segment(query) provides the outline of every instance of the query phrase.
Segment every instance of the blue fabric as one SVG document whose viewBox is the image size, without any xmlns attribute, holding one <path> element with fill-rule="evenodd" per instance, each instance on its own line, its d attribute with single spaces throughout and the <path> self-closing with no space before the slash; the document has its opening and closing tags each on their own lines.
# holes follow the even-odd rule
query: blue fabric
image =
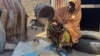
<svg viewBox="0 0 100 56">
<path fill-rule="evenodd" d="M 29 53 L 23 56 L 40 56 L 35 52 L 31 52 L 33 53 Z"/>
<path fill-rule="evenodd" d="M 62 49 L 57 52 L 61 55 L 59 56 L 68 56 L 66 51 Z"/>
<path fill-rule="evenodd" d="M 68 56 L 66 51 L 62 49 L 61 49 L 57 52 L 61 55 L 59 56 Z M 52 44 L 48 47 L 50 51 L 51 49 L 53 51 L 54 48 L 56 48 L 56 44 Z"/>
<path fill-rule="evenodd" d="M 57 44 L 51 44 L 48 48 L 50 49 L 48 50 L 53 50 L 54 47 L 55 49 L 56 45 Z"/>
</svg>

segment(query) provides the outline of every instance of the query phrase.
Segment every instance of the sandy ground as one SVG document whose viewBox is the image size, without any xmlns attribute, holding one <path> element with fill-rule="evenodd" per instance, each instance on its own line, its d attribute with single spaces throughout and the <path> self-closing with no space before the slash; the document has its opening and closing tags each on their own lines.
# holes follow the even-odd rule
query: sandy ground
<svg viewBox="0 0 100 56">
<path fill-rule="evenodd" d="M 33 29 L 30 29 L 30 26 L 28 29 L 28 36 L 29 40 L 33 40 L 33 39 L 38 37 L 34 37 L 35 35 L 43 31 L 39 28 L 37 31 Z M 73 51 L 70 55 L 69 53 L 68 56 L 100 56 L 100 55 L 90 54 L 81 52 L 74 50 Z M 0 54 L 0 56 L 11 56 L 11 55 L 13 51 L 6 51 L 2 54 Z M 45 56 L 45 55 L 44 54 L 44 56 Z"/>
<path fill-rule="evenodd" d="M 0 56 L 11 56 L 11 55 L 13 51 L 5 51 L 4 53 L 0 54 Z"/>
</svg>

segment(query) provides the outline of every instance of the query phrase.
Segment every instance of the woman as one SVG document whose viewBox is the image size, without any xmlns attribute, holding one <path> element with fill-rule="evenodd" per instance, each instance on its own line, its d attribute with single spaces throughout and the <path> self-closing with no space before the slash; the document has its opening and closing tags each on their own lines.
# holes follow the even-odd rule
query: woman
<svg viewBox="0 0 100 56">
<path fill-rule="evenodd" d="M 78 39 L 79 39 L 81 34 L 80 33 L 80 28 L 81 14 L 81 1 L 79 0 L 52 0 L 53 2 L 53 4 L 52 4 L 55 9 L 55 14 L 54 21 L 50 22 L 48 28 L 48 36 L 53 42 L 57 44 L 59 48 L 64 47 L 62 46 L 67 46 L 71 47 L 75 44 L 78 43 Z"/>
</svg>

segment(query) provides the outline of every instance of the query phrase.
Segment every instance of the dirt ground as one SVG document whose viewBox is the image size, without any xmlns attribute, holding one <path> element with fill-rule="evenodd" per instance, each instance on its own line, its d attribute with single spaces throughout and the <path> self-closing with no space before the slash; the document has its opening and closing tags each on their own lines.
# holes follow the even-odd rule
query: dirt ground
<svg viewBox="0 0 100 56">
<path fill-rule="evenodd" d="M 13 51 L 5 51 L 4 53 L 0 54 L 0 56 L 11 56 L 11 55 Z"/>
</svg>

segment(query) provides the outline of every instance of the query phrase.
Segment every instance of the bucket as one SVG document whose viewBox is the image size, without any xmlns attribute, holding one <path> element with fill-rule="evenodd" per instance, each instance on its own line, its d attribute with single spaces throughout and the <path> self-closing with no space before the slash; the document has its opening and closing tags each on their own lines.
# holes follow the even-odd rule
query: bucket
<svg viewBox="0 0 100 56">
<path fill-rule="evenodd" d="M 44 18 L 47 18 L 51 20 L 52 18 L 53 20 L 54 14 L 54 10 L 52 6 L 45 4 L 39 4 L 35 7 L 34 11 L 35 13 L 35 16 L 38 18 L 42 18 L 40 17 Z"/>
</svg>

